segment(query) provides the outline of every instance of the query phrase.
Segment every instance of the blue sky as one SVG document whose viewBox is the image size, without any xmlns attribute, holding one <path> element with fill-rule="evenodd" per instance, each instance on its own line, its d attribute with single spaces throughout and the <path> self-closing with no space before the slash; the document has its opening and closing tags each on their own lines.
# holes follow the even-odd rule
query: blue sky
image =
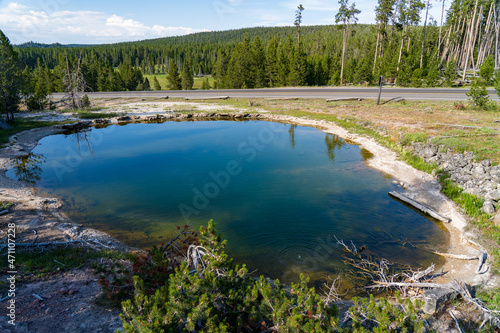
<svg viewBox="0 0 500 333">
<path fill-rule="evenodd" d="M 14 44 L 30 41 L 49 43 L 59 42 L 64 44 L 73 43 L 87 44 L 92 43 L 110 43 L 180 35 L 203 31 L 225 30 L 259 26 L 281 26 L 293 24 L 295 8 L 301 3 L 305 6 L 303 25 L 316 25 L 333 24 L 335 15 L 339 6 L 337 1 L 317 0 L 284 0 L 272 1 L 226 0 L 147 1 L 85 0 L 0 0 L 0 28 Z M 362 11 L 358 18 L 360 23 L 374 23 L 376 1 L 358 0 L 355 6 Z M 431 0 L 433 7 L 429 13 L 439 24 L 442 3 L 435 0 Z M 445 0 L 445 5 L 447 9 L 451 0 Z"/>
</svg>

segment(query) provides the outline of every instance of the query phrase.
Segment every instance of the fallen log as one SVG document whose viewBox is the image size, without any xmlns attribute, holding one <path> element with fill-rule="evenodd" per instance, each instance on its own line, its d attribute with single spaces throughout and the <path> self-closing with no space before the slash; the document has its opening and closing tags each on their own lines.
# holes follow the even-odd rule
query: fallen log
<svg viewBox="0 0 500 333">
<path fill-rule="evenodd" d="M 446 223 L 450 223 L 451 219 L 447 218 L 447 217 L 420 203 L 408 197 L 401 193 L 400 193 L 392 191 L 388 194 L 416 208 L 426 214 L 431 216 L 436 219 Z"/>
<path fill-rule="evenodd" d="M 479 258 L 479 256 L 472 256 L 462 255 L 458 255 L 447 253 L 433 252 L 434 254 L 449 258 L 461 260 L 478 260 Z"/>
<path fill-rule="evenodd" d="M 365 99 L 361 98 L 351 97 L 353 98 L 340 98 L 330 99 L 326 99 L 326 102 L 330 102 L 343 101 L 352 101 L 356 100 L 358 101 L 362 101 Z"/>
<path fill-rule="evenodd" d="M 377 281 L 373 281 L 374 285 L 364 287 L 370 289 L 378 288 L 397 287 L 420 288 L 438 288 L 453 289 L 453 287 L 450 283 L 442 284 L 435 283 L 415 282 L 411 282 L 407 283 L 403 282 L 391 282 Z"/>
</svg>

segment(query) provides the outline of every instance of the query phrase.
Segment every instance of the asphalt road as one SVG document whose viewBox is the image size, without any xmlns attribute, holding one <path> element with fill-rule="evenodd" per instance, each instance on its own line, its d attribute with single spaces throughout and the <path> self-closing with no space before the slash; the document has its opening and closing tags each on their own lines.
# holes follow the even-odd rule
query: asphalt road
<svg viewBox="0 0 500 333">
<path fill-rule="evenodd" d="M 304 88 L 283 88 L 261 89 L 209 90 L 173 91 L 149 91 L 127 92 L 106 92 L 86 93 L 91 98 L 118 98 L 137 97 L 142 98 L 151 97 L 156 98 L 177 97 L 195 99 L 213 98 L 223 96 L 228 96 L 234 98 L 286 98 L 319 99 L 353 98 L 376 99 L 378 94 L 378 88 L 342 87 L 308 87 Z M 467 99 L 466 93 L 469 91 L 465 88 L 403 88 L 383 87 L 381 99 L 386 100 L 400 98 L 408 100 L 462 101 Z M 488 91 L 492 99 L 499 100 L 499 99 L 494 89 L 489 89 Z M 54 98 L 60 98 L 65 94 L 59 93 L 55 93 Z"/>
</svg>

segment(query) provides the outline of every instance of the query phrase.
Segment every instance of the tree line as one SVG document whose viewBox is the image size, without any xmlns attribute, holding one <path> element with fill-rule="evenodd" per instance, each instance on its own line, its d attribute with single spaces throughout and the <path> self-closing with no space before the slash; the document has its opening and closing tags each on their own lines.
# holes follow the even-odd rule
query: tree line
<svg viewBox="0 0 500 333">
<path fill-rule="evenodd" d="M 397 85 L 418 87 L 451 86 L 459 75 L 465 80 L 467 73 L 475 74 L 488 56 L 493 56 L 497 68 L 498 30 L 498 9 L 494 0 L 454 0 L 444 21 L 444 7 L 440 25 L 428 16 L 430 0 L 379 0 L 375 10 L 376 25 L 357 24 L 358 8 L 347 0 L 339 0 L 339 10 L 335 15 L 336 25 L 320 26 L 302 26 L 302 20 L 307 11 L 302 5 L 298 5 L 293 26 L 243 29 L 218 32 L 207 32 L 183 36 L 107 45 L 68 46 L 27 43 L 13 49 L 26 82 L 24 90 L 30 108 L 43 108 L 49 93 L 64 91 L 64 78 L 68 68 L 78 67 L 85 82 L 85 91 L 122 91 L 172 89 L 192 89 L 194 75 L 212 75 L 215 80 L 211 87 L 206 80 L 202 88 L 251 88 L 288 86 L 357 85 L 374 85 L 380 76 Z M 151 75 L 168 77 L 168 86 L 164 87 Z"/>
</svg>

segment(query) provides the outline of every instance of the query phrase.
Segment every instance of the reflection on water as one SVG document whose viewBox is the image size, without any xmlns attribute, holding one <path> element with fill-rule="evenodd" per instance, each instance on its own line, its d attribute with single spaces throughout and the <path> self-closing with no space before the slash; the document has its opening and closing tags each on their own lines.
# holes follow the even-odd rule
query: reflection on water
<svg viewBox="0 0 500 333">
<path fill-rule="evenodd" d="M 330 160 L 334 161 L 335 157 L 335 150 L 340 150 L 344 145 L 344 140 L 338 136 L 333 134 L 327 133 L 324 140 L 327 148 L 327 153 Z"/>
<path fill-rule="evenodd" d="M 42 171 L 42 166 L 46 159 L 42 154 L 30 153 L 30 154 L 13 159 L 11 163 L 11 168 L 13 168 L 14 175 L 16 179 L 30 183 L 31 185 L 35 186 L 41 177 Z"/>
<path fill-rule="evenodd" d="M 289 132 L 290 142 L 291 147 L 294 148 L 295 146 L 295 130 L 297 127 L 297 125 L 295 124 L 290 124 L 290 128 L 288 132 Z"/>
<path fill-rule="evenodd" d="M 447 235 L 438 225 L 390 198 L 388 192 L 397 188 L 390 176 L 367 167 L 365 161 L 371 154 L 331 134 L 326 134 L 315 129 L 293 125 L 260 121 L 233 122 L 229 121 L 200 121 L 196 122 L 169 122 L 154 124 L 134 124 L 89 129 L 83 132 L 45 137 L 30 156 L 16 162 L 7 175 L 20 179 L 29 179 L 43 189 L 47 195 L 64 199 L 66 211 L 74 221 L 108 232 L 127 244 L 144 248 L 165 241 L 175 234 L 177 225 L 191 224 L 195 230 L 212 218 L 218 230 L 228 242 L 228 254 L 258 273 L 287 282 L 296 281 L 301 272 L 315 281 L 323 281 L 327 275 L 347 275 L 351 268 L 341 260 L 342 249 L 334 239 L 352 240 L 357 246 L 366 248 L 363 253 L 376 259 L 385 258 L 404 265 L 425 266 L 432 262 L 439 264 L 441 259 L 430 252 L 446 247 Z"/>
</svg>

